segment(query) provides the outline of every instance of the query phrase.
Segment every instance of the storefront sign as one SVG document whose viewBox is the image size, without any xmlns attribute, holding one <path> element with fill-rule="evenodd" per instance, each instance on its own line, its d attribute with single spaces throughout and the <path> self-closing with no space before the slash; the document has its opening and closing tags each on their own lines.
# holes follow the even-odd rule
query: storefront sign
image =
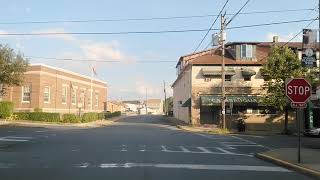
<svg viewBox="0 0 320 180">
<path fill-rule="evenodd" d="M 259 103 L 259 101 L 260 97 L 256 96 L 242 96 L 238 95 L 240 96 L 226 96 L 226 103 L 243 104 L 253 103 L 255 104 Z M 218 105 L 221 103 L 222 96 L 216 95 L 207 95 L 205 96 L 201 96 L 201 105 L 205 106 L 209 106 Z"/>
</svg>

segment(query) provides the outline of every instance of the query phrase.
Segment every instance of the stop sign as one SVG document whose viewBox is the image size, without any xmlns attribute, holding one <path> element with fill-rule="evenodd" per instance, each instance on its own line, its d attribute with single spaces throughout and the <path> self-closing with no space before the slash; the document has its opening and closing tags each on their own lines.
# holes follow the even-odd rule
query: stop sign
<svg viewBox="0 0 320 180">
<path fill-rule="evenodd" d="M 305 103 L 310 97 L 312 92 L 311 90 L 311 86 L 308 81 L 302 78 L 295 78 L 297 79 L 292 79 L 287 82 L 286 85 L 286 94 L 288 98 L 293 102 L 291 103 Z"/>
</svg>

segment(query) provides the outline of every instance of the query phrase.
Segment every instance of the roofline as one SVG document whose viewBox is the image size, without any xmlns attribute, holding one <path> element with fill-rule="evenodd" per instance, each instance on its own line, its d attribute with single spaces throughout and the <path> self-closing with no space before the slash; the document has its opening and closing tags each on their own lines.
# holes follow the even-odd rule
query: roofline
<svg viewBox="0 0 320 180">
<path fill-rule="evenodd" d="M 68 70 L 52 66 L 40 63 L 34 63 L 36 64 L 31 64 L 28 66 L 41 66 L 52 69 L 67 73 L 78 76 L 91 80 L 106 84 L 107 86 L 107 82 L 103 81 L 99 79 L 94 78 L 78 73 Z"/>
</svg>

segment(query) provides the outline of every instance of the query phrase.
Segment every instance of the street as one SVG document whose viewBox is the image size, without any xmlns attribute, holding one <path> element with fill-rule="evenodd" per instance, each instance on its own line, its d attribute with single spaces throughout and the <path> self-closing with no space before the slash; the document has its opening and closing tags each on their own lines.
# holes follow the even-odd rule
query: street
<svg viewBox="0 0 320 180">
<path fill-rule="evenodd" d="M 261 137 L 253 138 L 249 136 L 212 135 L 191 133 L 178 129 L 161 116 L 127 116 L 112 125 L 98 128 L 84 129 L 60 128 L 53 129 L 4 126 L 0 127 L 0 169 L 1 179 L 7 180 L 14 179 L 30 179 L 34 180 L 65 179 L 134 179 L 138 180 L 163 179 L 202 179 L 264 179 L 268 180 L 273 179 L 311 179 L 308 177 L 253 157 L 255 153 L 268 150 L 273 146 L 264 144 Z M 254 140 L 260 138 L 261 143 Z"/>
</svg>

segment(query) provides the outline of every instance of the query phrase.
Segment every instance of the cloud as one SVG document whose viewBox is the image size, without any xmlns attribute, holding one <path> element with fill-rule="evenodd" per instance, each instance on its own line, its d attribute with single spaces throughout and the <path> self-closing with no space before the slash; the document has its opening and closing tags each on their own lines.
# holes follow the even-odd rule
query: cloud
<svg viewBox="0 0 320 180">
<path fill-rule="evenodd" d="M 273 41 L 273 37 L 276 36 L 278 36 L 279 39 L 277 40 L 280 42 L 286 42 L 290 41 L 290 40 L 294 42 L 297 41 L 299 42 L 302 41 L 302 35 L 295 37 L 297 38 L 291 39 L 296 35 L 295 33 L 283 34 L 282 35 L 277 33 L 276 33 L 271 32 L 267 34 L 266 40 L 269 42 Z"/>
</svg>

